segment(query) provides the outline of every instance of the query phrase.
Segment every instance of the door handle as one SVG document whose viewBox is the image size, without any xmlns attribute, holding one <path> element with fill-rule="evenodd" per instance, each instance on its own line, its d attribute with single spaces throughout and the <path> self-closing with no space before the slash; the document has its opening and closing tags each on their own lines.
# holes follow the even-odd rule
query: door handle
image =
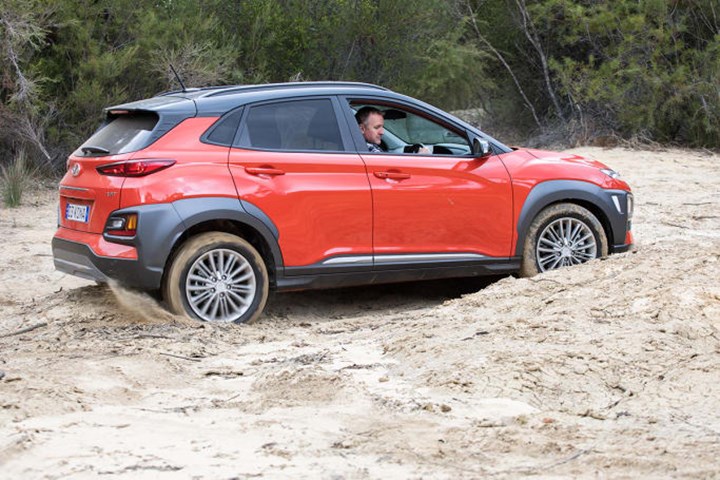
<svg viewBox="0 0 720 480">
<path fill-rule="evenodd" d="M 286 173 L 282 170 L 270 167 L 245 167 L 246 172 L 251 175 L 259 175 L 276 176 L 283 175 Z"/>
<path fill-rule="evenodd" d="M 403 180 L 408 179 L 412 176 L 408 173 L 393 171 L 377 171 L 373 172 L 376 177 L 382 179 Z"/>
</svg>

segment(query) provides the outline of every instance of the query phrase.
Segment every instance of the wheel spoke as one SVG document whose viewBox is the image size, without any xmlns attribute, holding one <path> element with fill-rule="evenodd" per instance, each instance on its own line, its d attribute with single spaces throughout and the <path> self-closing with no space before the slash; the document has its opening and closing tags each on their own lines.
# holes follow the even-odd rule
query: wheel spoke
<svg viewBox="0 0 720 480">
<path fill-rule="evenodd" d="M 202 285 L 206 285 L 210 284 L 209 278 L 204 276 L 200 276 L 196 274 L 191 274 L 189 275 L 188 276 L 188 281 L 192 281 Z"/>
<path fill-rule="evenodd" d="M 200 292 L 211 291 L 211 287 L 204 285 L 188 285 L 187 287 L 187 291 L 190 292 Z"/>
<path fill-rule="evenodd" d="M 578 251 L 573 253 L 573 257 L 578 259 L 581 263 L 592 259 L 594 256 L 593 254 L 589 252 L 584 252 Z"/>
<path fill-rule="evenodd" d="M 212 310 L 210 316 L 213 318 L 218 319 L 218 315 L 217 315 L 219 307 L 220 307 L 220 298 L 218 295 L 214 295 L 211 301 L 212 306 Z"/>
<path fill-rule="evenodd" d="M 230 308 L 234 311 L 241 307 L 241 306 L 236 303 L 234 299 L 239 299 L 239 297 L 233 292 L 228 292 L 227 296 L 226 297 L 226 302 Z"/>
<path fill-rule="evenodd" d="M 564 242 L 566 239 L 566 234 L 565 229 L 566 223 L 565 221 L 562 221 L 558 222 L 558 235 L 560 239 Z"/>
<path fill-rule="evenodd" d="M 236 308 L 239 308 L 250 304 L 249 299 L 247 299 L 243 296 L 239 295 L 236 291 L 229 291 L 228 294 L 229 299 L 232 298 L 236 299 L 240 304 L 239 306 L 236 306 Z M 236 305 L 234 301 L 232 305 Z"/>
<path fill-rule="evenodd" d="M 549 237 L 551 237 L 549 241 L 554 244 L 561 245 L 562 245 L 562 237 L 561 233 L 554 228 L 550 228 L 547 233 Z"/>
<path fill-rule="evenodd" d="M 574 243 L 576 244 L 580 244 L 588 240 L 592 239 L 594 245 L 594 237 L 592 233 L 588 233 Z"/>
<path fill-rule="evenodd" d="M 238 277 L 230 277 L 231 280 L 233 284 L 243 283 L 252 278 L 253 278 L 254 274 L 252 270 L 251 270 Z"/>
<path fill-rule="evenodd" d="M 542 237 L 539 241 L 539 245 L 541 244 L 550 246 L 554 248 L 561 248 L 562 244 L 562 242 L 560 242 L 546 238 Z"/>
<path fill-rule="evenodd" d="M 234 256 L 229 258 L 227 263 L 224 267 L 222 273 L 230 278 L 234 275 L 232 272 L 234 267 L 237 262 L 236 256 L 235 258 Z"/>
<path fill-rule="evenodd" d="M 211 278 L 213 274 L 213 272 L 206 266 L 204 262 L 200 262 L 199 264 L 198 262 L 198 272 L 196 273 L 201 273 L 207 278 Z"/>
<path fill-rule="evenodd" d="M 228 308 L 227 296 L 221 296 L 220 299 L 220 318 L 223 319 L 227 319 L 229 316 L 230 312 Z"/>
<path fill-rule="evenodd" d="M 549 269 L 550 270 L 557 268 L 562 265 L 563 258 L 561 257 L 555 257 L 553 262 Z"/>
<path fill-rule="evenodd" d="M 213 294 L 211 290 L 207 289 L 203 289 L 202 293 L 198 295 L 192 297 L 191 301 L 196 304 L 201 304 L 211 297 L 212 297 Z"/>
<path fill-rule="evenodd" d="M 582 231 L 583 225 L 579 223 L 575 223 L 577 224 L 572 225 L 571 231 L 569 235 L 568 236 L 568 240 L 570 244 L 576 243 L 577 242 L 577 238 L 581 231 Z"/>
<path fill-rule="evenodd" d="M 221 275 L 225 272 L 225 255 L 219 254 L 218 255 L 218 274 Z"/>
</svg>

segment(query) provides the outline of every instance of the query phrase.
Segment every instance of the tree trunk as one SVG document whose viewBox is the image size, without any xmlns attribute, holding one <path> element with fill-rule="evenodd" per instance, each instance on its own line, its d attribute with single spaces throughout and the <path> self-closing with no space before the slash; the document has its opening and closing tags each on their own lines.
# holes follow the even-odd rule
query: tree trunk
<svg viewBox="0 0 720 480">
<path fill-rule="evenodd" d="M 522 18 L 522 28 L 525 35 L 533 47 L 537 52 L 541 63 L 545 85 L 558 117 L 566 124 L 567 120 L 563 112 L 552 85 L 547 57 L 542 47 L 540 39 L 530 17 L 524 0 L 515 0 Z"/>
<path fill-rule="evenodd" d="M 473 28 L 480 42 L 486 46 L 498 59 L 503 65 L 510 75 L 518 91 L 522 97 L 525 105 L 530 111 L 538 128 L 542 128 L 542 125 L 534 107 L 526 95 L 519 81 L 515 75 L 512 69 L 503 56 L 482 34 L 477 24 L 476 15 L 468 1 L 465 5 L 466 6 L 472 22 Z"/>
</svg>

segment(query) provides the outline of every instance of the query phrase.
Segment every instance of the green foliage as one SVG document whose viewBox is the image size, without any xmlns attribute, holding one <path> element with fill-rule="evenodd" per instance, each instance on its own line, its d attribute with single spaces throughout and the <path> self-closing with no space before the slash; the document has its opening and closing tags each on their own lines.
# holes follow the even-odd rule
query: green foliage
<svg viewBox="0 0 720 480">
<path fill-rule="evenodd" d="M 288 0 L 281 2 L 273 0 L 249 0 L 238 4 L 218 3 L 219 27 L 234 43 L 238 52 L 236 67 L 246 78 L 275 82 L 294 80 L 349 80 L 376 83 L 411 94 L 428 95 L 427 99 L 448 107 L 463 106 L 478 97 L 478 87 L 487 84 L 479 60 L 481 52 L 461 39 L 463 26 L 447 28 L 454 23 L 449 2 L 441 0 L 411 0 L 401 3 L 391 0 Z M 461 100 L 457 92 L 467 93 Z"/>
<path fill-rule="evenodd" d="M 183 1 L 156 2 L 121 0 L 100 0 L 90 3 L 79 0 L 50 0 L 52 29 L 47 38 L 47 46 L 36 59 L 35 67 L 53 79 L 45 92 L 56 101 L 57 119 L 48 130 L 49 140 L 65 155 L 85 139 L 97 126 L 102 116 L 102 109 L 112 105 L 150 96 L 160 91 L 179 87 L 169 68 L 170 63 L 174 64 L 188 86 L 224 83 L 230 77 L 234 55 L 231 42 L 223 43 L 224 37 L 218 29 L 218 22 L 199 2 Z"/>
<path fill-rule="evenodd" d="M 6 206 L 10 208 L 14 208 L 20 206 L 23 193 L 25 189 L 29 184 L 30 180 L 33 175 L 32 171 L 29 167 L 24 149 L 20 151 L 9 166 L 4 166 L 0 165 L 0 179 L 2 180 L 3 194 L 3 199 Z"/>
<path fill-rule="evenodd" d="M 693 146 L 720 147 L 720 133 L 717 128 L 720 117 L 720 96 L 718 92 L 720 57 L 718 53 L 720 24 L 711 22 L 713 8 L 719 12 L 717 0 L 700 0 L 670 4 L 662 0 L 581 2 L 571 3 L 557 0 L 535 2 L 530 8 L 532 16 L 543 19 L 543 35 L 553 53 L 551 64 L 560 91 L 564 94 L 566 107 L 589 118 L 602 128 L 627 137 L 640 136 L 663 142 L 679 142 Z"/>
<path fill-rule="evenodd" d="M 33 68 L 32 59 L 43 46 L 47 24 L 47 12 L 41 3 L 30 0 L 7 0 L 0 11 L 0 81 L 0 158 L 11 158 L 15 152 L 25 149 L 35 152 L 50 160 L 44 141 L 45 119 L 52 113 L 52 107 L 48 105 L 42 94 L 42 87 L 48 81 L 43 72 Z"/>
<path fill-rule="evenodd" d="M 13 158 L 24 148 L 31 163 L 43 159 L 61 169 L 66 156 L 96 128 L 104 108 L 180 87 L 168 66 L 172 63 L 189 87 L 216 84 L 237 84 L 299 80 L 353 80 L 380 84 L 449 109 L 481 106 L 493 117 L 516 127 L 534 126 L 533 113 L 544 123 L 563 117 L 624 137 L 641 136 L 663 142 L 678 142 L 694 146 L 720 147 L 720 24 L 720 7 L 715 0 L 668 2 L 661 0 L 345 0 L 205 0 L 4 0 L 0 20 L 0 158 Z"/>
</svg>

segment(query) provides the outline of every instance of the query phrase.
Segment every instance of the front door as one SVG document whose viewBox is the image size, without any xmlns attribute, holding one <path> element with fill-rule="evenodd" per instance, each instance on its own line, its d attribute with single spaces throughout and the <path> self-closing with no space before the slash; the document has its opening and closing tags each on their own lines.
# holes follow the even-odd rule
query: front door
<svg viewBox="0 0 720 480">
<path fill-rule="evenodd" d="M 507 258 L 510 254 L 512 235 L 512 200 L 510 178 L 502 162 L 494 155 L 483 158 L 474 158 L 466 134 L 430 114 L 401 105 L 386 104 L 374 106 L 384 112 L 385 120 L 382 147 L 387 153 L 360 152 L 367 168 L 373 195 L 373 243 L 376 268 L 384 264 L 441 262 L 445 259 L 463 258 L 461 254 L 469 254 L 466 258 L 498 257 Z M 353 111 L 368 103 L 352 104 Z M 408 153 L 414 150 L 428 153 Z"/>
</svg>

